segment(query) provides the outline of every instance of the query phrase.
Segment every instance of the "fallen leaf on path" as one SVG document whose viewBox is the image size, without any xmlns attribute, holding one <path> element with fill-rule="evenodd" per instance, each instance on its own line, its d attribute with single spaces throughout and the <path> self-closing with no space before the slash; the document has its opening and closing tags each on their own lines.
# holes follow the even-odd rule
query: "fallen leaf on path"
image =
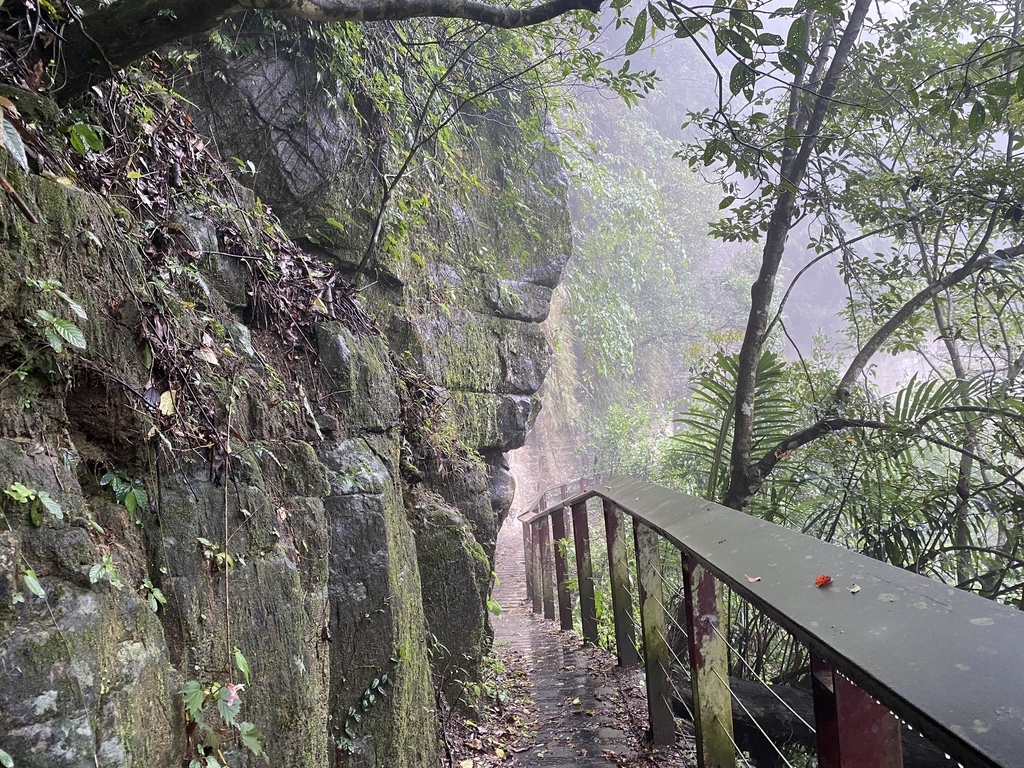
<svg viewBox="0 0 1024 768">
<path fill-rule="evenodd" d="M 832 583 L 832 577 L 826 574 L 823 574 L 818 576 L 815 580 L 815 586 L 820 587 L 818 588 L 824 587 Z"/>
<path fill-rule="evenodd" d="M 761 581 L 761 577 L 757 576 L 752 577 L 745 574 L 746 578 L 747 578 L 748 582 L 753 583 L 759 582 Z"/>
</svg>

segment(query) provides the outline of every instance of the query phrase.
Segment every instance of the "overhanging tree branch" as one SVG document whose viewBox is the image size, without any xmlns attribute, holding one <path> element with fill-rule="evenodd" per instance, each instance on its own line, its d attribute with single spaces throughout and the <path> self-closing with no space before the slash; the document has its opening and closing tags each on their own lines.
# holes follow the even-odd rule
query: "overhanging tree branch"
<svg viewBox="0 0 1024 768">
<path fill-rule="evenodd" d="M 60 95 L 65 100 L 71 99 L 162 46 L 183 38 L 210 30 L 226 18 L 250 10 L 260 10 L 315 22 L 353 21 L 358 22 L 390 21 L 421 17 L 436 17 L 464 19 L 506 29 L 522 28 L 545 22 L 574 10 L 599 13 L 602 0 L 552 0 L 521 8 L 470 0 L 119 0 L 83 17 L 74 17 L 62 31 Z"/>
<path fill-rule="evenodd" d="M 959 455 L 968 457 L 980 465 L 992 470 L 1014 485 L 1024 490 L 1024 483 L 1017 479 L 1016 472 L 1011 473 L 982 456 L 935 435 L 922 432 L 920 428 L 926 420 L 912 424 L 900 423 L 896 424 L 867 419 L 832 417 L 822 419 L 782 440 L 759 460 L 746 468 L 746 478 L 752 496 L 759 490 L 762 484 L 778 463 L 790 453 L 826 435 L 852 428 L 860 428 L 903 432 L 917 439 L 948 450 Z"/>
</svg>

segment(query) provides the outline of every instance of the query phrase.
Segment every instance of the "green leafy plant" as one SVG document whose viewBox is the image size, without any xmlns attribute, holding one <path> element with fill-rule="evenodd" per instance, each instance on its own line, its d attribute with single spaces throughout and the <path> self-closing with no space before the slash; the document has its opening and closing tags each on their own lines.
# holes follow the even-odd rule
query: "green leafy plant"
<svg viewBox="0 0 1024 768">
<path fill-rule="evenodd" d="M 106 579 L 115 590 L 120 590 L 124 588 L 124 584 L 120 577 L 111 555 L 109 553 L 103 555 L 101 562 L 95 564 L 90 568 L 89 575 L 89 580 L 91 584 L 95 584 Z"/>
<path fill-rule="evenodd" d="M 239 649 L 234 648 L 235 661 L 246 680 L 245 684 L 215 682 L 207 686 L 195 680 L 187 682 L 180 692 L 185 706 L 187 721 L 197 729 L 200 735 L 194 742 L 195 756 L 189 761 L 189 768 L 226 768 L 223 750 L 228 744 L 237 743 L 269 763 L 264 747 L 265 737 L 252 722 L 238 720 L 242 704 L 241 695 L 249 681 L 249 670 L 247 662 Z"/>
<path fill-rule="evenodd" d="M 60 130 L 68 136 L 70 144 L 79 155 L 86 157 L 92 152 L 103 152 L 104 144 L 100 135 L 103 131 L 103 127 L 79 122 L 65 127 Z"/>
<path fill-rule="evenodd" d="M 341 735 L 336 738 L 336 744 L 341 751 L 352 754 L 355 750 L 352 740 L 356 738 L 358 725 L 362 722 L 364 715 L 380 700 L 385 699 L 393 682 L 388 673 L 385 672 L 374 679 L 364 691 L 357 706 L 350 706 L 346 714 L 345 720 L 341 728 Z"/>
<path fill-rule="evenodd" d="M 56 315 L 46 309 L 38 308 L 34 315 L 25 319 L 28 324 L 39 329 L 47 344 L 58 354 L 63 354 L 66 345 L 81 350 L 87 349 L 87 344 L 83 331 L 75 322 Z M 88 316 L 82 305 L 70 297 L 64 290 L 61 281 L 46 279 L 25 278 L 25 284 L 45 294 L 51 294 L 62 300 L 75 316 L 84 321 Z"/>
<path fill-rule="evenodd" d="M 203 547 L 203 556 L 207 560 L 219 570 L 224 569 L 233 569 L 235 565 L 235 560 L 228 552 L 220 547 L 220 545 L 206 538 L 200 537 L 196 540 Z"/>
<path fill-rule="evenodd" d="M 26 588 L 37 597 L 45 599 L 45 592 L 40 583 L 37 575 L 34 570 L 26 564 L 21 566 L 21 570 L 22 578 Z M 18 595 L 14 598 L 13 602 L 21 602 Z"/>
<path fill-rule="evenodd" d="M 7 752 L 0 748 L 0 765 L 3 768 L 14 768 L 14 762 L 12 757 Z"/>
<path fill-rule="evenodd" d="M 57 520 L 64 520 L 64 514 L 61 505 L 46 492 L 30 488 L 19 482 L 14 482 L 4 490 L 4 494 L 15 502 L 28 506 L 30 519 L 33 525 L 39 527 L 42 523 L 42 514 L 45 510 Z"/>
<path fill-rule="evenodd" d="M 148 508 L 148 495 L 141 480 L 129 477 L 123 470 L 114 470 L 104 474 L 100 481 L 101 485 L 110 487 L 118 503 L 122 504 L 136 523 L 140 521 L 136 514 L 137 510 Z"/>
<path fill-rule="evenodd" d="M 150 609 L 153 613 L 157 613 L 160 607 L 166 605 L 166 598 L 161 590 L 153 584 L 151 580 L 147 577 L 143 582 L 140 588 L 140 594 L 146 601 Z M 246 676 L 248 680 L 248 674 Z"/>
</svg>

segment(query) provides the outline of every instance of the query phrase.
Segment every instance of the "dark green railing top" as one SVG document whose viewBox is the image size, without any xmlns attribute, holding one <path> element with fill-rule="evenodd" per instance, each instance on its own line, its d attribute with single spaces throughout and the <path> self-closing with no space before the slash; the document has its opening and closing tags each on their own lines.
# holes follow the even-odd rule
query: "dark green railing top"
<svg viewBox="0 0 1024 768">
<path fill-rule="evenodd" d="M 1024 765 L 1024 614 L 1009 607 L 725 507 L 637 480 L 620 477 L 577 492 L 549 494 L 519 517 L 525 523 L 535 522 L 566 506 L 598 496 L 650 526 L 801 640 L 842 674 L 963 764 L 1006 767 Z M 832 582 L 824 587 L 815 586 L 819 576 L 828 575 Z"/>
</svg>

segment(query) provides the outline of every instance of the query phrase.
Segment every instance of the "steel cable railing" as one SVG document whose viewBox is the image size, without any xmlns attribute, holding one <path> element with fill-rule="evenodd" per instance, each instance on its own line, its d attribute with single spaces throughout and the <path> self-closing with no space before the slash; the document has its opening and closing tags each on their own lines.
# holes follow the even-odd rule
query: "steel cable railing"
<svg viewBox="0 0 1024 768">
<path fill-rule="evenodd" d="M 674 739 L 673 701 L 682 703 L 694 723 L 700 765 L 733 765 L 745 759 L 733 733 L 732 705 L 740 709 L 787 766 L 793 759 L 759 718 L 757 701 L 776 701 L 807 733 L 817 745 L 820 768 L 895 768 L 902 765 L 901 721 L 925 734 L 957 764 L 1005 767 L 1016 764 L 1024 744 L 1024 651 L 1017 639 L 1024 630 L 1024 618 L 1018 612 L 723 507 L 627 478 L 601 484 L 592 479 L 547 490 L 522 514 L 528 592 L 536 610 L 580 631 L 588 642 L 597 643 L 612 636 L 620 665 L 636 666 L 643 651 L 652 739 L 657 743 Z M 812 686 L 814 725 L 766 682 L 765 676 L 801 670 Z M 754 631 L 734 637 L 723 593 L 730 587 L 729 601 Z M 731 683 L 730 669 L 749 677 L 772 695 L 743 700 L 756 690 Z M 681 672 L 692 694 L 692 709 L 672 675 Z M 852 583 L 822 590 L 826 572 Z M 590 498 L 601 498 L 604 524 L 586 505 Z M 934 682 L 940 672 L 950 678 L 948 686 Z M 685 662 L 675 641 L 686 644 Z"/>
</svg>

